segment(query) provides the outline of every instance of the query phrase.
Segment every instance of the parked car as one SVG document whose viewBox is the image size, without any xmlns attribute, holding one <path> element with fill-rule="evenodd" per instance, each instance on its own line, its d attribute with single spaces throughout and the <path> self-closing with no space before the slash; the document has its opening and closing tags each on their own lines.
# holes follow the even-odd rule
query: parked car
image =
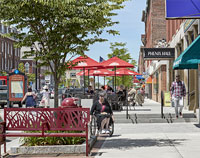
<svg viewBox="0 0 200 158">
<path fill-rule="evenodd" d="M 6 85 L 0 85 L 0 104 L 1 108 L 4 108 L 5 104 L 6 106 L 8 102 L 8 86 Z M 14 103 L 15 104 L 18 104 L 20 108 L 21 107 L 22 107 L 21 101 L 10 101 L 9 103 L 9 107 L 12 107 Z"/>
<path fill-rule="evenodd" d="M 0 85 L 0 105 L 3 109 L 6 104 L 7 106 L 7 85 Z"/>
</svg>

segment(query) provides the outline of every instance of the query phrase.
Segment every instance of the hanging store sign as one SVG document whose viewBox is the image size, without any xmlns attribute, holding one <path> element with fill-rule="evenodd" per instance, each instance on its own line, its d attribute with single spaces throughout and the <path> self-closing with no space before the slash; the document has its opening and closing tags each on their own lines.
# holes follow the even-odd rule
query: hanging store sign
<svg viewBox="0 0 200 158">
<path fill-rule="evenodd" d="M 144 60 L 154 60 L 167 59 L 174 58 L 175 54 L 175 49 L 173 48 L 145 48 L 143 49 L 144 51 Z"/>
</svg>

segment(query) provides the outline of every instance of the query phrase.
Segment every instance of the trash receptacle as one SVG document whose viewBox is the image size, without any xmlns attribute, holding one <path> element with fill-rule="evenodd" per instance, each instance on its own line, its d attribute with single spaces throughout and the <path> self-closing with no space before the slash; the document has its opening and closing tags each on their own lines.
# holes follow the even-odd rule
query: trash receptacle
<svg viewBox="0 0 200 158">
<path fill-rule="evenodd" d="M 65 98 L 62 102 L 60 107 L 63 108 L 76 108 L 80 106 L 78 106 L 79 100 L 79 98 L 75 98 L 71 97 L 73 98 Z"/>
</svg>

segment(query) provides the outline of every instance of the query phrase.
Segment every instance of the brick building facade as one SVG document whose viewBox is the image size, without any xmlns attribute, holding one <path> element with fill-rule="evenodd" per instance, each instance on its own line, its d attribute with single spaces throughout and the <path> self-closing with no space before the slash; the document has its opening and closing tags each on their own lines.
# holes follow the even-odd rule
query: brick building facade
<svg viewBox="0 0 200 158">
<path fill-rule="evenodd" d="M 143 11 L 142 18 L 142 20 L 145 24 L 145 34 L 144 36 L 143 34 L 141 39 L 144 46 L 144 48 L 154 48 L 158 47 L 158 43 L 162 41 L 166 41 L 166 30 L 165 9 L 165 1 L 163 0 L 147 0 L 146 5 L 146 9 L 147 10 Z M 143 70 L 139 67 L 140 73 L 144 73 L 148 75 L 152 80 L 152 82 L 145 85 L 148 87 L 148 92 L 145 93 L 151 94 L 148 96 L 151 96 L 153 100 L 160 102 L 161 98 L 160 93 L 161 95 L 161 91 L 166 91 L 168 86 L 166 85 L 167 83 L 166 79 L 167 73 L 167 61 L 149 60 L 145 60 L 142 56 L 143 52 L 141 49 L 139 57 L 138 65 L 140 65 L 144 64 L 143 72 L 140 72 Z"/>
<path fill-rule="evenodd" d="M 180 19 L 181 20 L 167 20 L 167 39 L 170 46 L 175 48 L 175 59 L 180 56 L 189 45 L 197 38 L 200 33 L 200 20 L 198 19 L 188 19 L 184 20 Z M 175 70 L 175 74 L 179 74 L 181 78 L 181 80 L 185 82 L 186 88 L 186 96 L 184 99 L 184 106 L 188 108 L 190 110 L 194 110 L 195 113 L 199 105 L 198 99 L 199 100 L 198 94 L 199 96 L 198 83 L 198 70 L 192 69 L 186 69 L 184 70 Z"/>
<path fill-rule="evenodd" d="M 14 32 L 12 31 L 17 31 L 16 28 L 12 28 L 8 26 L 6 26 L 1 23 L 0 24 L 0 71 L 4 71 L 8 72 L 14 69 L 18 68 L 18 65 L 20 61 L 20 48 L 16 48 L 14 47 L 14 43 L 15 43 L 17 39 L 4 37 L 3 35 L 7 33 Z"/>
</svg>

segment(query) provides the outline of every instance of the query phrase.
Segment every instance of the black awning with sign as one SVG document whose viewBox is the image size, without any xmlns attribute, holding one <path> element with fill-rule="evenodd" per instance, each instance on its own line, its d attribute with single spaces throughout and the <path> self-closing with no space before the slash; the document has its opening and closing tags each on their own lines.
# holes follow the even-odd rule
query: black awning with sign
<svg viewBox="0 0 200 158">
<path fill-rule="evenodd" d="M 174 58 L 175 53 L 175 49 L 173 48 L 146 48 L 142 49 L 144 50 L 144 59 L 148 60 L 147 59 L 153 60 L 154 58 L 154 60 L 163 59 L 167 59 Z"/>
</svg>

